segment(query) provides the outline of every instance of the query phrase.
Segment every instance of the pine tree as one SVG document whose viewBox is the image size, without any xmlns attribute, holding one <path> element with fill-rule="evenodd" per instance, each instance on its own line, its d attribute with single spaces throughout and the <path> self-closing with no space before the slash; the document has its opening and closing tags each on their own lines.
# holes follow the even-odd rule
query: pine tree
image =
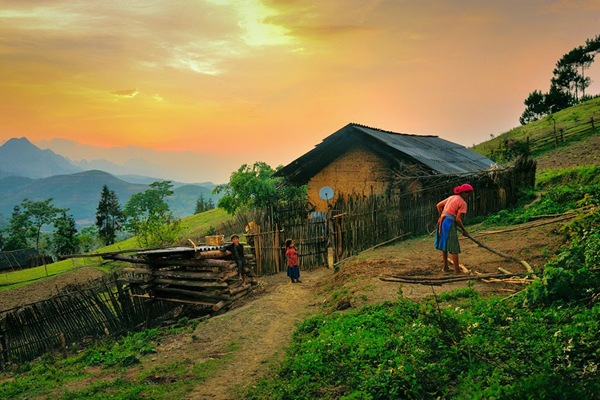
<svg viewBox="0 0 600 400">
<path fill-rule="evenodd" d="M 101 196 L 97 209 L 96 216 L 96 225 L 98 229 L 98 234 L 101 241 L 107 245 L 114 244 L 116 237 L 116 233 L 120 230 L 125 218 L 120 206 L 119 200 L 115 192 L 109 189 L 107 185 L 104 185 L 102 189 Z"/>
<path fill-rule="evenodd" d="M 194 213 L 194 214 L 198 214 L 203 212 L 206 211 L 206 202 L 203 195 L 201 194 L 197 200 L 196 203 L 196 207 Z"/>
<path fill-rule="evenodd" d="M 72 254 L 77 252 L 78 246 L 78 242 L 77 231 L 74 218 L 70 215 L 67 216 L 66 211 L 63 211 L 61 216 L 56 219 L 54 223 L 55 231 L 52 241 L 55 253 L 59 255 Z"/>
<path fill-rule="evenodd" d="M 207 205 L 207 210 L 211 210 L 215 208 L 215 205 L 213 200 L 211 199 L 213 198 L 209 198 Z"/>
</svg>

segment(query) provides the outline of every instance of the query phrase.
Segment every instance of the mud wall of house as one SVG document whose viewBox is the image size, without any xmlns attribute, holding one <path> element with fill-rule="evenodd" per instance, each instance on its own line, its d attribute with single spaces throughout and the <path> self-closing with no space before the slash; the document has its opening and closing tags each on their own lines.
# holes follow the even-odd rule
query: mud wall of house
<svg viewBox="0 0 600 400">
<path fill-rule="evenodd" d="M 334 204 L 340 193 L 347 194 L 362 194 L 366 195 L 382 193 L 387 190 L 390 184 L 390 164 L 379 156 L 367 149 L 355 147 L 346 152 L 314 176 L 308 183 L 308 198 L 310 203 L 316 207 L 315 211 L 327 211 L 327 201 L 320 199 L 319 190 L 326 185 L 334 189 L 334 197 L 330 200 L 330 204 Z"/>
</svg>

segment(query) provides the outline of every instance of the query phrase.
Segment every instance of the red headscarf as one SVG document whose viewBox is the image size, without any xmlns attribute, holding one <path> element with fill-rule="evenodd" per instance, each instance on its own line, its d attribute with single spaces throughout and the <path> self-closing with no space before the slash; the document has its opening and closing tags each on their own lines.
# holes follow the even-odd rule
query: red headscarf
<svg viewBox="0 0 600 400">
<path fill-rule="evenodd" d="M 465 192 L 472 191 L 474 190 L 472 186 L 468 184 L 464 184 L 459 186 L 458 186 L 454 189 L 454 193 L 457 194 L 459 194 Z"/>
</svg>

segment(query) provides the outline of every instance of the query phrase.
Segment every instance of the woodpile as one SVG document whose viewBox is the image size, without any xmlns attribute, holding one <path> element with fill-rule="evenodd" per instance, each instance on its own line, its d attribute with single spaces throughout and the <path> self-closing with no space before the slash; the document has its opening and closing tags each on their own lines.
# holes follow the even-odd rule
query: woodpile
<svg viewBox="0 0 600 400">
<path fill-rule="evenodd" d="M 225 250 L 225 245 L 219 246 L 206 246 L 184 247 L 138 252 L 137 256 L 126 256 L 114 254 L 102 256 L 106 259 L 124 261 L 134 264 L 134 266 L 123 269 L 124 275 L 123 279 L 132 286 L 136 286 L 142 289 L 145 294 L 139 295 L 151 301 L 159 300 L 202 305 L 211 308 L 215 311 L 229 305 L 234 301 L 248 294 L 257 283 L 254 278 L 255 256 L 250 254 L 245 254 L 246 272 L 243 280 L 238 279 L 238 267 L 230 252 Z"/>
</svg>

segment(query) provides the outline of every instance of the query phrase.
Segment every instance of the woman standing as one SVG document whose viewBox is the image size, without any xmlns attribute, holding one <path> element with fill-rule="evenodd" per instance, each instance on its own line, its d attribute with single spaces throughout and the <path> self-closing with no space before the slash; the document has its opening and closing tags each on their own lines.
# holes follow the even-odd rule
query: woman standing
<svg viewBox="0 0 600 400">
<path fill-rule="evenodd" d="M 464 184 L 453 189 L 455 194 L 437 204 L 437 209 L 440 215 L 437 227 L 435 244 L 435 248 L 442 251 L 443 267 L 442 272 L 449 271 L 448 264 L 448 253 L 452 254 L 452 260 L 454 264 L 454 273 L 456 276 L 459 272 L 459 258 L 458 254 L 461 252 L 457 232 L 457 226 L 461 229 L 463 235 L 467 235 L 467 231 L 464 227 L 462 220 L 462 216 L 467 213 L 467 205 L 466 201 L 473 194 L 473 187 L 468 184 Z"/>
</svg>

